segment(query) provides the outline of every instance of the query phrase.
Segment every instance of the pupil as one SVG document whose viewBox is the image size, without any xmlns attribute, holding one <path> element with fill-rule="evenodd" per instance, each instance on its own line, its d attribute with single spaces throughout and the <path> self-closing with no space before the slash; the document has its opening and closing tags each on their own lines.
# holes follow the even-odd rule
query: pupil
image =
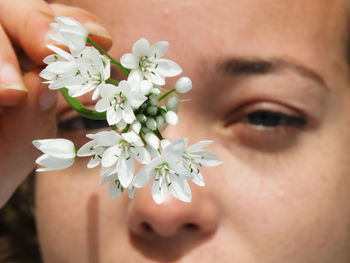
<svg viewBox="0 0 350 263">
<path fill-rule="evenodd" d="M 254 125 L 260 126 L 273 127 L 280 125 L 285 123 L 285 119 L 283 115 L 277 113 L 265 112 L 256 112 L 248 115 L 248 122 Z"/>
</svg>

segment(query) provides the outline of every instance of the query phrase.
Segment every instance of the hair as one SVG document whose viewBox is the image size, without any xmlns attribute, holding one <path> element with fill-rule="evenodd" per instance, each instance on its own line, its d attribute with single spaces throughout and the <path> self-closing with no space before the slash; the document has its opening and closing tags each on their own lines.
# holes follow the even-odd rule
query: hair
<svg viewBox="0 0 350 263">
<path fill-rule="evenodd" d="M 33 172 L 18 188 L 6 205 L 0 209 L 0 263 L 38 263 L 42 262 L 38 243 L 34 212 L 34 192 L 35 176 Z"/>
</svg>

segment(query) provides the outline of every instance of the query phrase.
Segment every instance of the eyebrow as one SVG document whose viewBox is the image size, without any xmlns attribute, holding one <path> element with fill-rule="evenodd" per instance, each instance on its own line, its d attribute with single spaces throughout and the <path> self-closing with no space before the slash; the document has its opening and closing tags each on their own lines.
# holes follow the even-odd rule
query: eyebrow
<svg viewBox="0 0 350 263">
<path fill-rule="evenodd" d="M 272 73 L 282 70 L 291 70 L 295 72 L 303 77 L 307 78 L 315 82 L 325 88 L 329 89 L 324 79 L 320 74 L 306 66 L 297 63 L 287 59 L 279 58 L 265 59 L 255 58 L 251 58 L 235 57 L 237 58 L 232 58 L 221 63 L 220 63 L 218 67 L 221 72 L 230 76 L 235 77 L 255 75 L 260 75 Z"/>
</svg>

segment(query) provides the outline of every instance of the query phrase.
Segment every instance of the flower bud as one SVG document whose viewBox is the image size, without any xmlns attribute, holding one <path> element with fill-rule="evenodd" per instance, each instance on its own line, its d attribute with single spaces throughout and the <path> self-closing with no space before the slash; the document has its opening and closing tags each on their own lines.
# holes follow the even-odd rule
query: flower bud
<svg viewBox="0 0 350 263">
<path fill-rule="evenodd" d="M 141 110 L 147 109 L 146 108 L 150 105 L 146 102 L 142 104 L 139 108 Z"/>
<path fill-rule="evenodd" d="M 152 118 L 148 118 L 148 121 L 147 119 L 146 124 L 147 128 L 151 129 L 152 130 L 156 130 L 157 128 L 157 122 Z"/>
<path fill-rule="evenodd" d="M 152 92 L 154 95 L 158 95 L 162 92 L 157 88 L 154 88 L 153 87 Z"/>
<path fill-rule="evenodd" d="M 151 82 L 147 80 L 142 80 L 140 83 L 139 88 L 142 94 L 146 95 L 149 94 L 152 89 L 153 85 L 152 82 Z"/>
<path fill-rule="evenodd" d="M 177 92 L 181 93 L 185 93 L 192 89 L 192 80 L 187 77 L 183 77 L 179 79 L 178 79 L 175 85 L 175 88 Z"/>
<path fill-rule="evenodd" d="M 133 131 L 138 134 L 139 134 L 141 127 L 141 123 L 138 121 L 134 121 L 131 125 L 131 127 L 132 131 Z"/>
<path fill-rule="evenodd" d="M 158 100 L 157 96 L 152 95 L 150 96 L 149 97 L 149 103 L 152 105 L 157 105 L 159 101 Z"/>
<path fill-rule="evenodd" d="M 147 144 L 151 146 L 152 148 L 157 149 L 159 148 L 159 140 L 157 136 L 155 134 L 151 133 L 147 133 L 144 137 L 145 140 Z"/>
<path fill-rule="evenodd" d="M 146 127 L 142 127 L 142 129 L 141 129 L 144 134 L 153 132 L 148 128 Z"/>
<path fill-rule="evenodd" d="M 167 110 L 176 111 L 178 110 L 179 102 L 178 98 L 176 97 L 172 97 L 166 102 L 166 106 Z"/>
<path fill-rule="evenodd" d="M 153 116 L 157 114 L 158 108 L 155 106 L 149 106 L 147 109 L 147 113 Z"/>
<path fill-rule="evenodd" d="M 147 121 L 147 117 L 143 114 L 138 114 L 136 117 L 138 121 L 142 122 L 140 123 L 145 123 Z"/>
<path fill-rule="evenodd" d="M 178 122 L 178 117 L 176 113 L 172 111 L 168 111 L 165 115 L 166 122 L 172 125 L 176 125 Z"/>
<path fill-rule="evenodd" d="M 165 119 L 161 116 L 157 116 L 156 119 L 158 129 L 159 128 L 165 125 Z"/>
</svg>

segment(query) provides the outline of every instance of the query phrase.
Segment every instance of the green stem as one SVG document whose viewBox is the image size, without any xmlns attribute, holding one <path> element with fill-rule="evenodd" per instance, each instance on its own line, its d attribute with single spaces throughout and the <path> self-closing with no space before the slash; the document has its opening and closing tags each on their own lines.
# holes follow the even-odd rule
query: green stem
<svg viewBox="0 0 350 263">
<path fill-rule="evenodd" d="M 89 43 L 102 53 L 108 57 L 110 59 L 111 63 L 117 65 L 122 71 L 127 77 L 131 71 L 123 66 L 110 55 L 101 47 L 96 43 L 89 38 L 87 40 L 87 43 Z"/>
<path fill-rule="evenodd" d="M 110 78 L 105 81 L 108 83 L 110 83 L 115 85 L 119 85 L 119 81 L 115 80 L 111 78 Z"/>
<path fill-rule="evenodd" d="M 147 144 L 145 140 L 141 131 L 140 130 L 140 134 L 139 134 L 142 141 L 143 141 L 144 145 L 146 145 Z"/>
<path fill-rule="evenodd" d="M 157 128 L 154 132 L 155 135 L 161 140 L 163 140 L 164 139 L 161 134 L 159 130 Z"/>
<path fill-rule="evenodd" d="M 127 124 L 125 128 L 123 129 L 121 133 L 125 133 L 129 130 L 130 126 L 130 124 Z"/>
<path fill-rule="evenodd" d="M 173 89 L 169 91 L 161 96 L 158 100 L 161 101 L 162 100 L 177 90 L 175 89 Z"/>
<path fill-rule="evenodd" d="M 78 99 L 74 98 L 69 96 L 67 88 L 61 88 L 60 91 L 63 96 L 69 105 L 82 116 L 89 119 L 98 120 L 105 120 L 106 118 L 106 113 L 104 112 L 98 112 L 87 109 Z"/>
</svg>

